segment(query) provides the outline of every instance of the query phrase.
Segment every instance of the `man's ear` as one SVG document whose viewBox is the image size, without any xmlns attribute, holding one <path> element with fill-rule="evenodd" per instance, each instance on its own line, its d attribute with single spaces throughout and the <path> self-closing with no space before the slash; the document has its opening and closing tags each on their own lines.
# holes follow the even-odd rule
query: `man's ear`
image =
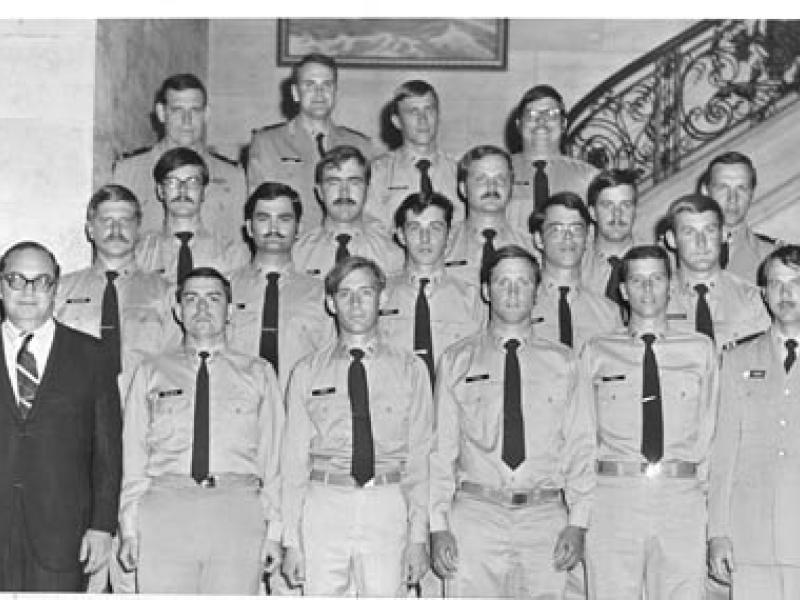
<svg viewBox="0 0 800 600">
<path fill-rule="evenodd" d="M 402 131 L 402 130 L 399 118 L 395 113 L 390 116 L 390 120 L 392 124 L 397 130 L 398 131 Z"/>
<path fill-rule="evenodd" d="M 292 82 L 290 89 L 291 91 L 291 95 L 294 102 L 299 104 L 300 100 L 298 89 L 296 84 Z"/>
<path fill-rule="evenodd" d="M 400 244 L 405 248 L 407 248 L 407 239 L 404 232 L 403 228 L 396 228 L 395 231 L 395 235 Z"/>
<path fill-rule="evenodd" d="M 535 230 L 532 235 L 534 246 L 540 253 L 544 254 L 544 246 L 540 230 Z"/>
<path fill-rule="evenodd" d="M 158 102 L 155 106 L 155 111 L 158 121 L 163 125 L 166 119 L 166 109 L 164 103 Z"/>
<path fill-rule="evenodd" d="M 84 226 L 86 237 L 92 242 L 96 241 L 95 240 L 90 223 L 87 221 Z"/>
<path fill-rule="evenodd" d="M 627 288 L 624 281 L 620 281 L 619 286 L 620 295 L 624 301 L 629 302 L 629 297 L 627 292 Z"/>
<path fill-rule="evenodd" d="M 483 282 L 480 287 L 480 292 L 481 298 L 485 304 L 490 305 L 489 287 L 489 283 Z"/>
<path fill-rule="evenodd" d="M 331 295 L 325 295 L 325 305 L 328 311 L 332 315 L 337 315 L 335 303 Z"/>
<path fill-rule="evenodd" d="M 677 252 L 677 246 L 674 231 L 671 229 L 667 229 L 664 234 L 665 240 L 669 248 L 673 249 L 673 251 Z"/>
</svg>

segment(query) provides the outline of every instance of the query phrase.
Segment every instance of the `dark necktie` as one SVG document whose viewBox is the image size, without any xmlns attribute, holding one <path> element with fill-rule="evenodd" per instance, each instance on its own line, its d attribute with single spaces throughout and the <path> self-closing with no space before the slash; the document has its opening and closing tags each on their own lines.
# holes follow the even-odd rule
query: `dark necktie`
<svg viewBox="0 0 800 600">
<path fill-rule="evenodd" d="M 323 142 L 324 137 L 324 133 L 318 133 L 315 137 L 318 152 L 321 158 L 325 155 L 325 150 Z"/>
<path fill-rule="evenodd" d="M 481 231 L 485 241 L 483 245 L 481 263 L 481 270 L 483 270 L 484 266 L 494 257 L 495 253 L 494 239 L 497 233 L 495 229 L 491 228 L 486 228 Z"/>
<path fill-rule="evenodd" d="M 619 271 L 621 263 L 621 259 L 616 256 L 608 256 L 607 261 L 611 268 L 607 282 L 605 293 L 606 297 L 619 305 L 621 299 L 620 282 L 621 284 Z"/>
<path fill-rule="evenodd" d="M 27 417 L 32 407 L 38 387 L 39 381 L 39 376 L 35 358 L 33 354 L 28 348 L 33 335 L 29 333 L 25 337 L 16 358 L 16 369 L 18 393 L 18 406 L 23 418 Z"/>
<path fill-rule="evenodd" d="M 534 212 L 538 212 L 542 211 L 546 202 L 549 197 L 549 192 L 548 177 L 545 171 L 547 160 L 537 160 L 532 163 L 535 169 L 533 185 Z"/>
<path fill-rule="evenodd" d="M 659 461 L 663 455 L 663 421 L 660 383 L 658 367 L 653 349 L 653 344 L 656 338 L 655 334 L 646 334 L 641 337 L 645 344 L 645 350 L 643 360 L 643 378 L 642 405 L 643 415 L 641 452 L 648 462 L 654 463 Z"/>
<path fill-rule="evenodd" d="M 335 238 L 338 244 L 336 249 L 335 260 L 337 263 L 350 256 L 350 253 L 347 246 L 351 239 L 351 235 L 342 233 L 344 234 L 338 234 Z"/>
<path fill-rule="evenodd" d="M 725 270 L 729 263 L 730 253 L 730 235 L 721 242 L 719 259 L 721 268 Z"/>
<path fill-rule="evenodd" d="M 570 290 L 570 286 L 559 286 L 558 316 L 559 324 L 559 335 L 561 343 L 571 347 L 573 343 L 573 337 L 571 311 L 567 298 Z"/>
<path fill-rule="evenodd" d="M 177 274 L 177 282 L 181 282 L 185 277 L 193 268 L 193 260 L 191 250 L 189 246 L 189 242 L 194 235 L 192 232 L 179 232 L 174 235 L 180 240 L 180 246 L 178 255 Z"/>
<path fill-rule="evenodd" d="M 506 349 L 503 396 L 504 402 L 502 459 L 511 469 L 515 469 L 525 460 L 524 424 L 521 403 L 521 383 L 519 362 L 517 352 L 520 342 L 515 339 L 510 339 L 504 345 Z"/>
<path fill-rule="evenodd" d="M 416 168 L 420 171 L 420 193 L 423 199 L 426 200 L 430 197 L 433 191 L 433 186 L 429 174 L 429 169 L 432 163 L 427 159 L 420 159 L 415 164 Z"/>
<path fill-rule="evenodd" d="M 267 284 L 265 292 L 262 314 L 261 334 L 260 338 L 259 355 L 271 363 L 277 375 L 278 372 L 278 322 L 279 300 L 279 288 L 278 281 L 281 274 L 274 272 L 267 273 Z"/>
<path fill-rule="evenodd" d="M 191 476 L 198 483 L 208 478 L 209 462 L 209 377 L 207 365 L 209 353 L 204 351 L 199 353 L 201 363 L 197 373 L 196 382 L 192 455 L 191 462 Z"/>
<path fill-rule="evenodd" d="M 113 371 L 114 376 L 118 375 L 121 370 L 120 345 L 120 328 L 118 296 L 114 281 L 118 276 L 118 271 L 110 270 L 105 272 L 107 280 L 102 299 L 100 332 L 101 342 L 106 356 Z"/>
<path fill-rule="evenodd" d="M 374 449 L 369 404 L 369 396 L 365 369 L 362 360 L 365 353 L 360 349 L 352 349 L 350 353 L 353 359 L 348 370 L 348 391 L 351 405 L 352 425 L 352 447 L 351 474 L 359 486 L 362 486 L 374 477 Z"/>
<path fill-rule="evenodd" d="M 714 329 L 709 306 L 706 297 L 709 290 L 708 286 L 704 284 L 695 284 L 694 289 L 698 295 L 696 307 L 695 318 L 696 331 L 704 334 L 713 340 L 714 338 Z"/>
<path fill-rule="evenodd" d="M 795 339 L 787 339 L 785 344 L 787 351 L 787 355 L 784 364 L 785 370 L 787 374 L 795 362 L 797 357 L 796 350 L 798 343 Z"/>
<path fill-rule="evenodd" d="M 434 376 L 434 367 L 430 318 L 430 311 L 428 301 L 424 290 L 430 281 L 428 278 L 419 278 L 419 288 L 415 306 L 414 341 L 414 351 L 425 363 L 428 370 L 431 383 L 433 386 Z"/>
</svg>

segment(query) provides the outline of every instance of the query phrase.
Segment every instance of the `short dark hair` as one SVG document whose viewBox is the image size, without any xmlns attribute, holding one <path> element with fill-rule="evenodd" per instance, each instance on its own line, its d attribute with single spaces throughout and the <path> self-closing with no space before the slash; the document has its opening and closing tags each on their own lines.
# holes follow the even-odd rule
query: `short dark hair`
<svg viewBox="0 0 800 600">
<path fill-rule="evenodd" d="M 599 172 L 591 181 L 587 190 L 587 203 L 589 207 L 595 206 L 598 198 L 602 191 L 608 188 L 613 188 L 623 185 L 627 185 L 632 187 L 634 191 L 634 204 L 638 204 L 637 172 L 631 169 L 609 169 Z"/>
<path fill-rule="evenodd" d="M 369 184 L 371 171 L 370 165 L 360 150 L 354 146 L 346 145 L 339 145 L 328 150 L 316 164 L 315 173 L 315 183 L 321 186 L 324 171 L 329 167 L 340 168 L 343 164 L 349 160 L 355 160 L 363 169 L 366 183 Z"/>
<path fill-rule="evenodd" d="M 757 273 L 757 284 L 762 287 L 767 286 L 769 270 L 773 262 L 780 262 L 785 265 L 796 269 L 800 269 L 800 245 L 792 244 L 786 244 L 775 249 L 767 255 L 759 265 Z"/>
<path fill-rule="evenodd" d="M 666 250 L 662 246 L 656 245 L 639 245 L 631 248 L 622 256 L 619 268 L 619 277 L 622 282 L 626 281 L 628 276 L 630 262 L 635 260 L 650 259 L 661 260 L 665 267 L 665 271 L 668 277 L 671 278 L 671 267 L 669 257 Z"/>
<path fill-rule="evenodd" d="M 674 231 L 675 220 L 678 215 L 684 212 L 699 214 L 710 211 L 716 215 L 720 227 L 723 222 L 723 214 L 720 205 L 711 197 L 701 194 L 694 193 L 682 196 L 671 203 L 667 211 L 665 222 L 665 229 Z"/>
<path fill-rule="evenodd" d="M 711 176 L 714 165 L 732 165 L 741 164 L 746 166 L 750 173 L 750 179 L 751 187 L 755 189 L 757 182 L 757 171 L 751 159 L 745 154 L 735 151 L 729 151 L 719 155 L 712 159 L 708 166 L 698 179 L 696 189 L 697 193 L 702 193 L 703 188 L 708 189 L 711 183 Z"/>
<path fill-rule="evenodd" d="M 415 193 L 408 195 L 394 213 L 394 224 L 397 229 L 403 229 L 407 219 L 407 214 L 409 210 L 416 215 L 420 214 L 431 205 L 443 209 L 445 219 L 448 229 L 450 229 L 454 210 L 452 202 L 445 196 L 438 192 L 434 191 L 426 198 L 422 193 Z"/>
<path fill-rule="evenodd" d="M 159 184 L 163 183 L 164 179 L 173 171 L 181 167 L 189 165 L 200 167 L 202 171 L 203 183 L 206 186 L 209 182 L 209 171 L 205 161 L 198 153 L 191 149 L 186 147 L 177 147 L 166 151 L 161 155 L 153 169 L 154 180 Z"/>
<path fill-rule="evenodd" d="M 290 186 L 279 182 L 268 181 L 259 185 L 250 195 L 245 203 L 244 212 L 244 216 L 245 220 L 252 220 L 253 214 L 258 201 L 263 200 L 269 201 L 274 200 L 280 197 L 286 197 L 290 199 L 295 218 L 299 224 L 302 216 L 302 204 L 298 192 Z"/>
<path fill-rule="evenodd" d="M 179 304 L 187 281 L 196 278 L 211 278 L 216 279 L 221 282 L 224 290 L 227 302 L 231 304 L 232 296 L 231 285 L 229 281 L 221 272 L 214 268 L 205 266 L 206 267 L 196 267 L 191 270 L 177 283 L 176 296 L 176 300 Z"/>
<path fill-rule="evenodd" d="M 113 201 L 124 202 L 133 205 L 137 222 L 141 223 L 142 217 L 142 211 L 141 206 L 137 198 L 131 190 L 124 186 L 116 184 L 108 184 L 99 188 L 91 197 L 87 206 L 86 217 L 87 221 L 91 221 L 95 216 L 100 205 L 109 201 Z"/>
<path fill-rule="evenodd" d="M 204 107 L 207 103 L 207 91 L 201 80 L 197 76 L 187 73 L 173 75 L 164 80 L 156 95 L 156 102 L 162 104 L 166 104 L 166 99 L 167 91 L 171 90 L 176 91 L 182 91 L 190 89 L 197 89 L 201 91 L 203 95 L 203 101 Z"/>
<path fill-rule="evenodd" d="M 563 117 L 566 111 L 563 99 L 559 92 L 552 86 L 545 84 L 540 84 L 529 89 L 523 94 L 514 111 L 514 118 L 516 122 L 519 122 L 526 107 L 529 103 L 546 98 L 552 99 L 557 103 Z"/>
<path fill-rule="evenodd" d="M 588 209 L 580 196 L 574 192 L 566 191 L 562 191 L 548 197 L 541 210 L 537 211 L 531 213 L 528 224 L 530 232 L 540 231 L 546 217 L 547 210 L 553 206 L 561 206 L 578 212 L 587 227 L 592 221 Z"/>
<path fill-rule="evenodd" d="M 418 80 L 410 80 L 403 83 L 395 90 L 393 98 L 390 104 L 389 111 L 391 115 L 399 115 L 399 103 L 403 100 L 410 97 L 422 97 L 427 94 L 431 94 L 437 107 L 439 106 L 439 98 L 437 93 L 433 86 L 426 81 L 417 79 Z"/>
<path fill-rule="evenodd" d="M 0 274 L 5 273 L 10 256 L 16 252 L 27 250 L 38 250 L 45 254 L 50 260 L 53 266 L 54 279 L 58 281 L 60 277 L 61 269 L 59 264 L 55 256 L 47 247 L 40 243 L 32 240 L 24 240 L 13 245 L 6 250 L 0 258 Z"/>
<path fill-rule="evenodd" d="M 300 70 L 306 65 L 311 63 L 318 64 L 328 67 L 333 72 L 334 81 L 338 81 L 338 67 L 333 57 L 322 53 L 315 52 L 304 55 L 292 68 L 292 82 L 297 85 Z"/>
<path fill-rule="evenodd" d="M 534 278 L 537 285 L 541 282 L 541 271 L 540 266 L 536 258 L 529 252 L 520 246 L 514 244 L 499 247 L 486 263 L 481 265 L 480 282 L 488 284 L 491 280 L 492 274 L 497 265 L 504 260 L 513 259 L 522 259 L 528 261 L 531 265 L 534 271 Z"/>
<path fill-rule="evenodd" d="M 370 271 L 377 282 L 379 291 L 383 291 L 386 285 L 386 276 L 384 272 L 376 262 L 371 259 L 362 256 L 352 255 L 335 264 L 325 277 L 324 282 L 325 293 L 329 296 L 334 296 L 337 292 L 342 281 L 351 273 L 359 269 L 366 269 Z"/>
<path fill-rule="evenodd" d="M 466 181 L 471 165 L 475 162 L 489 156 L 499 156 L 503 158 L 507 164 L 509 172 L 513 172 L 511 157 L 506 151 L 495 145 L 484 144 L 476 146 L 467 151 L 458 162 L 457 169 L 457 183 L 463 183 Z"/>
</svg>

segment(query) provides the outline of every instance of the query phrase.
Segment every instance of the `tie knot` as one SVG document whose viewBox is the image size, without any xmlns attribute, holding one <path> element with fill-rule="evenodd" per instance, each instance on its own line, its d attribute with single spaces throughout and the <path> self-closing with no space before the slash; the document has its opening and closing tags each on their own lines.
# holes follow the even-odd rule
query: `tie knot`
<svg viewBox="0 0 800 600">
<path fill-rule="evenodd" d="M 492 228 L 487 228 L 482 230 L 482 235 L 485 239 L 486 241 L 490 243 L 493 241 L 497 234 L 496 230 Z"/>
<path fill-rule="evenodd" d="M 273 284 L 277 283 L 280 277 L 280 273 L 274 272 L 269 272 L 266 277 L 268 282 L 268 284 Z"/>
<path fill-rule="evenodd" d="M 174 235 L 179 239 L 179 240 L 182 245 L 187 245 L 188 243 L 195 234 L 192 232 L 179 232 Z"/>
<path fill-rule="evenodd" d="M 700 297 L 705 297 L 707 294 L 709 290 L 708 286 L 705 284 L 701 283 L 696 285 L 695 284 L 694 289 Z"/>
<path fill-rule="evenodd" d="M 790 353 L 794 353 L 798 345 L 798 342 L 794 339 L 789 339 L 785 341 L 785 345 L 787 349 Z"/>
<path fill-rule="evenodd" d="M 351 235 L 344 233 L 340 234 L 338 234 L 335 239 L 337 239 L 336 240 L 340 246 L 347 246 L 347 245 L 351 239 Z"/>
<path fill-rule="evenodd" d="M 533 163 L 535 169 L 540 172 L 544 170 L 547 164 L 547 160 L 534 160 Z"/>
<path fill-rule="evenodd" d="M 565 299 L 570 291 L 570 287 L 568 286 L 559 286 L 558 288 L 560 296 L 561 299 Z"/>
<path fill-rule="evenodd" d="M 360 362 L 363 358 L 365 354 L 363 350 L 358 348 L 354 348 L 350 350 L 350 353 L 352 357 L 355 362 Z"/>
<path fill-rule="evenodd" d="M 205 364 L 210 355 L 211 354 L 207 351 L 200 351 L 198 354 L 202 364 Z"/>
<path fill-rule="evenodd" d="M 620 265 L 622 261 L 621 260 L 618 256 L 609 256 L 608 258 L 607 256 L 607 261 L 610 266 L 615 269 Z"/>
<path fill-rule="evenodd" d="M 427 286 L 428 286 L 430 282 L 430 278 L 424 277 L 419 279 L 419 288 L 420 292 L 424 291 Z"/>
<path fill-rule="evenodd" d="M 118 271 L 113 270 L 109 270 L 105 272 L 105 273 L 107 280 L 109 283 L 113 283 L 115 280 L 119 275 Z"/>
<path fill-rule="evenodd" d="M 419 159 L 415 164 L 416 168 L 423 173 L 427 173 L 431 165 L 431 161 L 427 159 Z"/>
<path fill-rule="evenodd" d="M 505 349 L 510 353 L 515 353 L 520 345 L 520 341 L 516 339 L 512 338 L 512 339 L 507 340 L 504 344 Z"/>
<path fill-rule="evenodd" d="M 641 336 L 641 338 L 646 345 L 647 347 L 651 347 L 655 341 L 656 337 L 654 334 L 650 333 Z"/>
<path fill-rule="evenodd" d="M 24 338 L 20 348 L 20 353 L 26 351 L 28 346 L 30 343 L 32 339 L 34 334 L 32 333 L 27 333 L 29 334 L 24 334 Z"/>
</svg>

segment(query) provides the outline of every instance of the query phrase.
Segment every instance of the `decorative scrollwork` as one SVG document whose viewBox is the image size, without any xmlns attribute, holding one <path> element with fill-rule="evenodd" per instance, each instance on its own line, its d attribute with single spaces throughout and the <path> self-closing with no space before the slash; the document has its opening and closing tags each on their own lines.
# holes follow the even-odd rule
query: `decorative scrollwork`
<svg viewBox="0 0 800 600">
<path fill-rule="evenodd" d="M 800 99 L 800 21 L 715 20 L 701 22 L 628 66 L 596 88 L 569 113 L 566 146 L 571 155 L 582 158 L 601 168 L 612 167 L 633 169 L 639 172 L 640 190 L 644 191 L 675 172 L 705 146 L 734 131 L 763 121 Z"/>
</svg>

